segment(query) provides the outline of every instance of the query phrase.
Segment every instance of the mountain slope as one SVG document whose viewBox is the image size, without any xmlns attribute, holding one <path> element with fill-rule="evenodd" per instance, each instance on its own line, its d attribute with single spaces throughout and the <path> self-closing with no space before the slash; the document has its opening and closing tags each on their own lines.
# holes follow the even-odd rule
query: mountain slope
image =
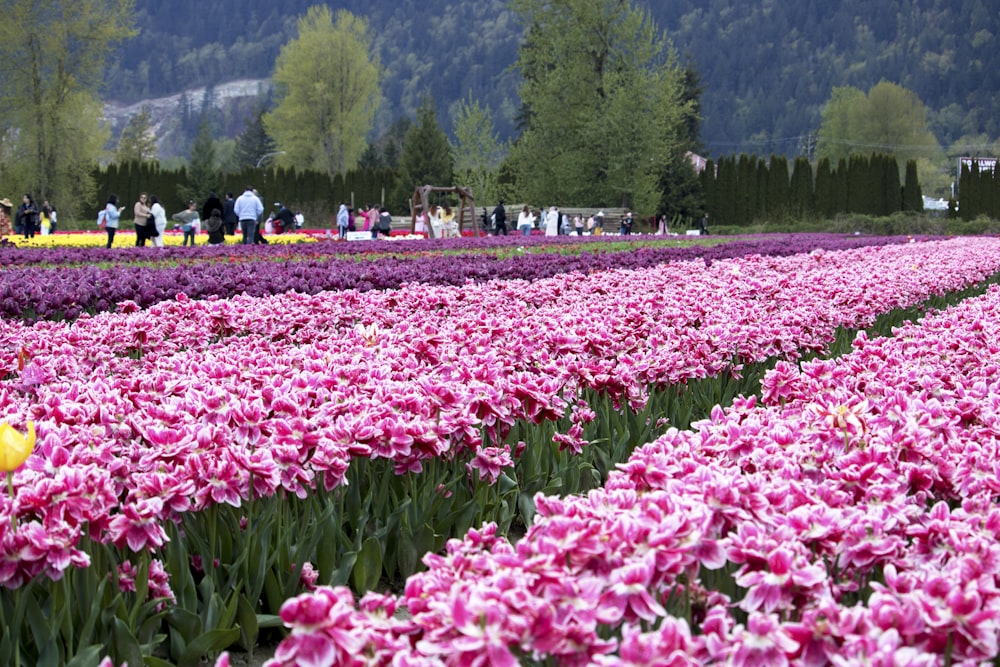
<svg viewBox="0 0 1000 667">
<path fill-rule="evenodd" d="M 1000 15 L 988 0 L 861 0 L 776 2 L 772 0 L 638 0 L 670 38 L 680 54 L 700 72 L 703 87 L 703 140 L 709 155 L 743 152 L 798 154 L 804 137 L 819 126 L 820 112 L 833 87 L 851 85 L 866 91 L 883 78 L 914 90 L 932 112 L 932 129 L 946 145 L 965 135 L 1000 136 Z M 504 138 L 516 135 L 517 75 L 512 69 L 522 28 L 503 0 L 435 0 L 377 3 L 346 0 L 336 5 L 369 19 L 385 75 L 383 90 L 386 101 L 375 122 L 383 130 L 399 115 L 413 115 L 425 93 L 433 97 L 445 129 L 457 104 L 470 94 L 494 111 L 497 129 Z M 105 97 L 118 106 L 230 81 L 268 78 L 281 45 L 295 36 L 295 20 L 313 3 L 306 0 L 213 0 L 212 4 L 190 0 L 136 0 L 141 35 L 121 48 L 117 64 L 110 69 Z"/>
</svg>

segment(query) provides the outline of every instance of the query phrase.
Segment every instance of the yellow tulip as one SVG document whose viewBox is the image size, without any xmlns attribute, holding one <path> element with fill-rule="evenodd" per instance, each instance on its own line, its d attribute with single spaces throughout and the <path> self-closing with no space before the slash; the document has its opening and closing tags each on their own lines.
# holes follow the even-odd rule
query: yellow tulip
<svg viewBox="0 0 1000 667">
<path fill-rule="evenodd" d="M 10 473 L 21 467 L 33 450 L 36 440 L 34 423 L 29 421 L 27 425 L 27 434 L 23 435 L 14 428 L 5 422 L 0 423 L 0 471 Z"/>
</svg>

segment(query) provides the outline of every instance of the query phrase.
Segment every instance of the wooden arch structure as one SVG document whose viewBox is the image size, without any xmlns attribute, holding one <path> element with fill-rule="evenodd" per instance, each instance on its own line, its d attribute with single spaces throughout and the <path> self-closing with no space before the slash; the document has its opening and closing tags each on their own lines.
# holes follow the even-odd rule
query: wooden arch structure
<svg viewBox="0 0 1000 667">
<path fill-rule="evenodd" d="M 433 192 L 442 192 L 459 195 L 461 202 L 457 215 L 459 233 L 460 237 L 465 225 L 465 213 L 469 212 L 469 220 L 476 236 L 480 236 L 480 228 L 475 222 L 476 218 L 474 199 L 471 188 L 460 186 L 439 186 L 423 185 L 415 188 L 411 201 L 411 234 L 415 231 L 416 218 L 418 209 L 426 213 L 430 210 L 429 195 Z M 427 228 L 428 238 L 440 238 L 441 229 L 435 229 L 428 216 Z"/>
</svg>

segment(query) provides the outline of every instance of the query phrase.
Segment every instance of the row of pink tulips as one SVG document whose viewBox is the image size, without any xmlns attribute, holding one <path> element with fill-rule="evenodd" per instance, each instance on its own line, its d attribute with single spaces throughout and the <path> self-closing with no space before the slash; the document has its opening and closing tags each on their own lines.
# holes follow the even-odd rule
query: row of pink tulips
<svg viewBox="0 0 1000 667">
<path fill-rule="evenodd" d="M 151 309 L 83 318 L 71 324 L 0 322 L 0 364 L 8 371 L 0 387 L 5 418 L 17 427 L 33 419 L 39 432 L 36 452 L 14 478 L 15 495 L 0 500 L 0 582 L 11 588 L 36 575 L 58 578 L 65 567 L 87 565 L 88 555 L 77 547 L 81 533 L 137 551 L 164 544 L 163 520 L 221 503 L 238 506 L 253 496 L 269 496 L 281 490 L 304 497 L 319 484 L 335 489 L 354 457 L 391 459 L 401 470 L 418 470 L 425 459 L 478 452 L 485 433 L 498 440 L 516 420 L 541 421 L 566 414 L 582 388 L 593 388 L 641 406 L 646 386 L 717 374 L 730 364 L 824 347 L 837 326 L 862 327 L 881 312 L 983 279 L 1000 269 L 1000 240 L 956 240 L 777 258 L 750 257 L 711 264 L 683 263 L 646 270 L 567 275 L 545 280 L 448 288 L 411 285 L 393 293 L 332 293 L 209 301 L 176 300 Z M 510 459 L 490 449 L 473 459 L 483 474 Z M 576 448 L 586 445 L 567 434 L 564 445 Z"/>
<path fill-rule="evenodd" d="M 268 665 L 515 665 L 527 662 L 569 665 L 994 665 L 1000 633 L 1000 530 L 998 448 L 1000 433 L 1000 288 L 897 331 L 894 337 L 870 341 L 860 334 L 853 353 L 838 360 L 780 364 L 766 376 L 764 405 L 744 399 L 688 431 L 673 431 L 641 449 L 602 488 L 582 497 L 536 497 L 540 517 L 515 547 L 495 535 L 490 525 L 449 543 L 445 555 L 426 555 L 427 571 L 410 577 L 402 596 L 368 594 L 357 603 L 346 589 L 324 588 L 287 601 L 281 615 L 292 631 Z"/>
</svg>

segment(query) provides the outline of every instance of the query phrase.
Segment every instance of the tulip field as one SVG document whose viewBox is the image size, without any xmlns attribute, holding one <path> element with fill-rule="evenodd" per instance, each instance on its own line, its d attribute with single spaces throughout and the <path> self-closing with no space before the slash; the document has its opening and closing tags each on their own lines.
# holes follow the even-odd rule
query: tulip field
<svg viewBox="0 0 1000 667">
<path fill-rule="evenodd" d="M 498 239 L 178 249 L 158 254 L 133 250 L 0 248 L 0 469 L 7 471 L 7 492 L 0 494 L 0 665 L 220 665 L 269 645 L 269 665 L 1000 665 L 1000 455 L 1000 238 L 876 238 L 802 235 L 683 247 L 676 244 Z"/>
</svg>

